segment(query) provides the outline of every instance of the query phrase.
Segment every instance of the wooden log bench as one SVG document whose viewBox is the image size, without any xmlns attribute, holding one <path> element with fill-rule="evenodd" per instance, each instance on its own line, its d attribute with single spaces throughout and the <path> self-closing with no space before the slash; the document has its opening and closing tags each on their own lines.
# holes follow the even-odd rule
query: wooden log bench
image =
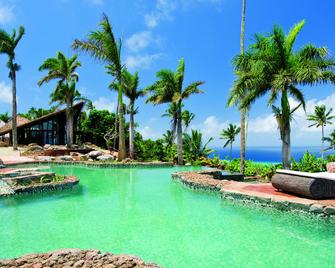
<svg viewBox="0 0 335 268">
<path fill-rule="evenodd" d="M 284 192 L 290 193 L 303 196 L 308 197 L 315 199 L 328 199 L 335 198 L 335 173 L 322 172 L 316 173 L 311 173 L 295 171 L 287 170 L 277 170 L 271 181 L 273 187 Z"/>
</svg>

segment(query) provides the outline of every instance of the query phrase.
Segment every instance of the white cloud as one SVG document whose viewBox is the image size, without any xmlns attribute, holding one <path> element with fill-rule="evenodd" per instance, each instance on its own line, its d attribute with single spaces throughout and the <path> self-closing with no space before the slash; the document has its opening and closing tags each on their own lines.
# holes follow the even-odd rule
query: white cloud
<svg viewBox="0 0 335 268">
<path fill-rule="evenodd" d="M 147 54 L 141 55 L 143 54 L 133 55 L 129 55 L 126 59 L 126 66 L 131 69 L 139 69 L 137 68 L 145 69 L 149 69 L 154 61 L 158 60 L 159 59 L 164 55 L 160 53 L 155 53 L 157 54 Z"/>
<path fill-rule="evenodd" d="M 143 136 L 144 139 L 151 139 L 155 140 L 162 137 L 163 134 L 157 131 L 155 131 L 149 126 L 145 126 L 145 127 L 138 129 L 139 133 Z"/>
<path fill-rule="evenodd" d="M 279 130 L 277 128 L 277 123 L 275 118 L 272 113 L 271 114 L 259 116 L 254 119 L 250 120 L 248 124 L 248 132 L 253 133 L 274 133 Z"/>
<path fill-rule="evenodd" d="M 129 50 L 133 52 L 136 52 L 143 49 L 147 47 L 153 42 L 154 42 L 154 39 L 151 32 L 149 31 L 143 31 L 134 34 L 126 40 L 126 45 Z"/>
<path fill-rule="evenodd" d="M 0 24 L 5 24 L 10 22 L 14 19 L 15 15 L 14 17 L 13 7 L 5 5 L 4 4 L 0 2 Z"/>
<path fill-rule="evenodd" d="M 107 110 L 111 112 L 114 112 L 116 107 L 116 103 L 113 101 L 103 97 L 100 97 L 100 98 L 94 101 L 93 102 L 93 106 L 98 110 Z"/>
<path fill-rule="evenodd" d="M 144 17 L 146 25 L 150 28 L 154 28 L 158 25 L 159 21 L 172 19 L 172 12 L 177 8 L 177 4 L 178 2 L 174 0 L 156 0 L 155 9 L 150 13 L 145 14 Z"/>
<path fill-rule="evenodd" d="M 11 87 L 4 82 L 0 82 L 0 102 L 6 103 L 9 104 L 12 102 L 12 94 Z"/>
</svg>

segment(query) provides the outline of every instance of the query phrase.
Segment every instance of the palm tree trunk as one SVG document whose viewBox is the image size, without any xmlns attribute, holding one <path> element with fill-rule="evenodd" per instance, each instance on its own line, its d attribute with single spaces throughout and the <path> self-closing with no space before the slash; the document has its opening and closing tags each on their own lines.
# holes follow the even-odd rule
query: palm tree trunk
<svg viewBox="0 0 335 268">
<path fill-rule="evenodd" d="M 245 116 L 245 112 L 242 108 L 241 112 L 240 127 L 241 128 L 240 133 L 240 148 L 241 146 L 240 153 L 240 170 L 241 174 L 244 174 L 245 170 L 245 157 L 246 145 L 246 141 Z M 242 0 L 242 9 L 241 24 L 240 45 L 240 51 L 242 55 L 244 53 L 244 49 L 245 29 L 245 24 L 246 4 L 246 0 Z"/>
<path fill-rule="evenodd" d="M 324 159 L 324 126 L 322 123 L 322 143 L 321 154 L 321 158 Z"/>
<path fill-rule="evenodd" d="M 232 160 L 232 141 L 230 144 L 230 160 Z"/>
<path fill-rule="evenodd" d="M 119 89 L 118 97 L 119 101 L 119 144 L 118 161 L 122 161 L 126 156 L 126 150 L 125 137 L 124 120 L 124 116 L 122 96 L 122 89 Z"/>
<path fill-rule="evenodd" d="M 16 74 L 15 70 L 12 69 L 11 71 L 12 87 L 12 140 L 13 150 L 17 150 L 18 148 L 17 129 L 17 108 L 16 89 Z"/>
<path fill-rule="evenodd" d="M 130 114 L 129 131 L 129 148 L 130 158 L 133 159 L 134 159 L 134 127 L 134 116 L 133 105 L 132 103 Z"/>
<path fill-rule="evenodd" d="M 286 169 L 290 169 L 291 165 L 291 161 L 290 136 L 290 123 L 289 123 L 285 125 L 283 131 L 282 146 L 282 150 L 283 168 Z"/>
<path fill-rule="evenodd" d="M 182 103 L 183 102 L 179 101 L 178 106 L 178 117 L 177 128 L 177 132 L 178 154 L 178 165 L 182 165 L 183 164 L 182 149 L 182 142 L 183 144 L 182 135 Z"/>
<path fill-rule="evenodd" d="M 67 101 L 66 115 L 66 119 L 67 123 L 66 124 L 67 142 L 67 148 L 71 148 L 73 144 L 74 128 L 74 120 L 73 116 L 72 105 L 70 101 Z"/>
</svg>

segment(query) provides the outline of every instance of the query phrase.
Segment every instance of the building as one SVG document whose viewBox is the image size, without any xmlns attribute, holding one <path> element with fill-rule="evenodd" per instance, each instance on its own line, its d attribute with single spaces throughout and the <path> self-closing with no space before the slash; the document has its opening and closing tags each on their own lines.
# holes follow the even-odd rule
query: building
<svg viewBox="0 0 335 268">
<path fill-rule="evenodd" d="M 41 117 L 37 119 L 29 121 L 29 120 L 23 117 L 19 116 L 17 118 L 18 144 L 25 145 L 32 143 L 36 143 L 40 145 L 50 144 L 53 145 L 62 145 L 66 144 L 66 109 L 62 109 Z M 0 128 L 0 140 L 5 140 L 6 136 L 10 135 L 9 141 L 12 142 L 12 125 L 11 121 L 4 126 Z M 76 125 L 80 116 L 81 111 L 84 105 L 84 102 L 81 102 L 74 105 L 74 121 Z M 76 129 L 76 126 L 73 127 Z"/>
</svg>

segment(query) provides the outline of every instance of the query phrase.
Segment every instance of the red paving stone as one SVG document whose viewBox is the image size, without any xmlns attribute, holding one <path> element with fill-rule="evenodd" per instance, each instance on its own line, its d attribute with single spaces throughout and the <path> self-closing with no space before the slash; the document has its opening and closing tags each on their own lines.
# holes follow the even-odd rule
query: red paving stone
<svg viewBox="0 0 335 268">
<path fill-rule="evenodd" d="M 254 192 L 263 193 L 279 196 L 284 196 L 290 198 L 296 198 L 296 196 L 278 191 L 278 190 L 273 187 L 272 184 L 268 183 L 267 184 L 249 185 L 246 186 L 242 188 L 242 190 Z"/>
</svg>

